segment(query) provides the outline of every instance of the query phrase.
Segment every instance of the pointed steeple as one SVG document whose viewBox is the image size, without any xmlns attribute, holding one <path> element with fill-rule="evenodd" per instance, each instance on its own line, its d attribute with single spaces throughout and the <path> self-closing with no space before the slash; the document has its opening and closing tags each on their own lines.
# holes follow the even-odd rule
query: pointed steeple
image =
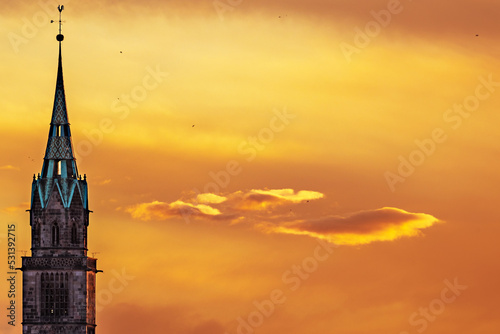
<svg viewBox="0 0 500 334">
<path fill-rule="evenodd" d="M 38 203 L 42 209 L 47 207 L 51 199 L 60 198 L 63 207 L 68 208 L 76 201 L 84 208 L 88 211 L 87 183 L 86 179 L 82 180 L 78 172 L 72 144 L 71 134 L 66 102 L 64 86 L 62 62 L 62 42 L 65 38 L 61 33 L 61 17 L 59 20 L 59 33 L 56 38 L 59 44 L 58 68 L 54 101 L 46 149 L 41 173 L 33 181 L 31 202 L 32 206 Z M 58 8 L 60 14 L 64 7 L 60 5 Z M 54 191 L 59 194 L 56 197 Z"/>
<path fill-rule="evenodd" d="M 58 176 L 62 178 L 78 178 L 77 168 L 71 140 L 71 133 L 66 104 L 63 75 L 61 43 L 64 37 L 61 33 L 56 37 L 59 42 L 59 49 L 58 68 L 55 95 L 51 121 L 50 126 L 48 139 L 41 176 L 43 178 L 50 178 Z"/>
</svg>

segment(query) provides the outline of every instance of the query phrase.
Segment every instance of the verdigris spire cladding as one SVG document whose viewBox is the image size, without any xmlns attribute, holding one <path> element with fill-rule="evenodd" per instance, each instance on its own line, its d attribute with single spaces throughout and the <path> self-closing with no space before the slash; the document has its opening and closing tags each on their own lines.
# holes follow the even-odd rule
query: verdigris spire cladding
<svg viewBox="0 0 500 334">
<path fill-rule="evenodd" d="M 32 256 L 22 258 L 23 284 L 23 334 L 95 334 L 96 323 L 95 316 L 95 305 L 96 259 L 87 256 L 87 238 L 89 222 L 88 193 L 86 177 L 82 177 L 78 174 L 75 156 L 73 150 L 64 88 L 61 43 L 65 37 L 60 33 L 57 37 L 59 44 L 59 52 L 56 88 L 48 139 L 41 173 L 33 177 L 30 214 L 30 223 L 32 231 Z M 59 11 L 63 11 L 63 6 L 58 6 Z"/>
<path fill-rule="evenodd" d="M 46 153 L 44 159 L 49 160 L 74 160 L 74 158 L 71 141 L 71 136 L 68 118 L 65 95 L 62 68 L 62 63 L 61 48 L 59 51 L 59 61 L 55 96 L 51 122 L 50 126 L 48 143 Z M 76 175 L 75 164 L 70 168 L 71 173 Z"/>
<path fill-rule="evenodd" d="M 46 152 L 44 158 L 44 162 L 42 170 L 42 177 L 52 177 L 59 174 L 63 177 L 72 177 L 76 178 L 78 176 L 75 159 L 72 147 L 70 125 L 68 119 L 64 86 L 62 65 L 61 44 L 59 50 L 58 70 L 55 95 L 52 115 Z M 59 167 L 58 164 L 59 162 L 62 162 Z"/>
<path fill-rule="evenodd" d="M 77 166 L 72 144 L 70 125 L 67 110 L 63 76 L 61 40 L 59 46 L 58 68 L 55 95 L 47 144 L 41 174 L 39 178 L 34 180 L 31 204 L 33 205 L 34 201 L 39 200 L 42 207 L 46 207 L 51 191 L 55 186 L 59 191 L 64 208 L 68 208 L 74 196 L 75 191 L 79 193 L 84 208 L 88 209 L 87 196 L 87 183 L 78 174 Z"/>
</svg>

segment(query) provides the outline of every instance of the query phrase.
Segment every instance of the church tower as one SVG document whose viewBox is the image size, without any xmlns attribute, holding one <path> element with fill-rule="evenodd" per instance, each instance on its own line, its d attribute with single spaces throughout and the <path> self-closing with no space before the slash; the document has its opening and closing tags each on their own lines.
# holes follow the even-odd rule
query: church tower
<svg viewBox="0 0 500 334">
<path fill-rule="evenodd" d="M 58 69 L 54 103 L 47 144 L 41 173 L 33 177 L 31 197 L 30 222 L 32 233 L 31 257 L 22 257 L 23 285 L 23 334 L 95 334 L 95 297 L 96 259 L 87 256 L 87 231 L 89 224 L 88 193 L 86 177 L 79 175 L 73 150 L 65 98 L 62 66 L 61 45 L 64 37 L 61 33 L 61 17 L 57 39 L 59 46 Z M 63 6 L 58 6 L 59 12 L 63 11 Z"/>
</svg>

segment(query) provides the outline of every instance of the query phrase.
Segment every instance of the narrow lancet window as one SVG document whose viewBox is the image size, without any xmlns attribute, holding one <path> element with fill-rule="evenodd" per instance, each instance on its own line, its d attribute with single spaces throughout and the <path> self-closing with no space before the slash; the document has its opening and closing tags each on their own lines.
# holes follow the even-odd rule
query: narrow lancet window
<svg viewBox="0 0 500 334">
<path fill-rule="evenodd" d="M 52 241 L 52 245 L 55 246 L 59 245 L 59 227 L 56 222 L 54 225 L 53 223 L 51 237 Z"/>
</svg>

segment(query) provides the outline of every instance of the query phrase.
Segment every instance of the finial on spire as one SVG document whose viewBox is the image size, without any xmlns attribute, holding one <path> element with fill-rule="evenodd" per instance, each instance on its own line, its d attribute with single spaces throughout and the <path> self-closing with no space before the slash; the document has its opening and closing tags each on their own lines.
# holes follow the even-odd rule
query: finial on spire
<svg viewBox="0 0 500 334">
<path fill-rule="evenodd" d="M 61 17 L 63 8 L 64 10 L 64 5 L 60 5 L 58 6 L 59 14 L 59 33 L 56 37 L 57 41 L 61 42 L 62 40 L 63 42 L 64 36 L 62 34 L 62 21 Z"/>
</svg>

